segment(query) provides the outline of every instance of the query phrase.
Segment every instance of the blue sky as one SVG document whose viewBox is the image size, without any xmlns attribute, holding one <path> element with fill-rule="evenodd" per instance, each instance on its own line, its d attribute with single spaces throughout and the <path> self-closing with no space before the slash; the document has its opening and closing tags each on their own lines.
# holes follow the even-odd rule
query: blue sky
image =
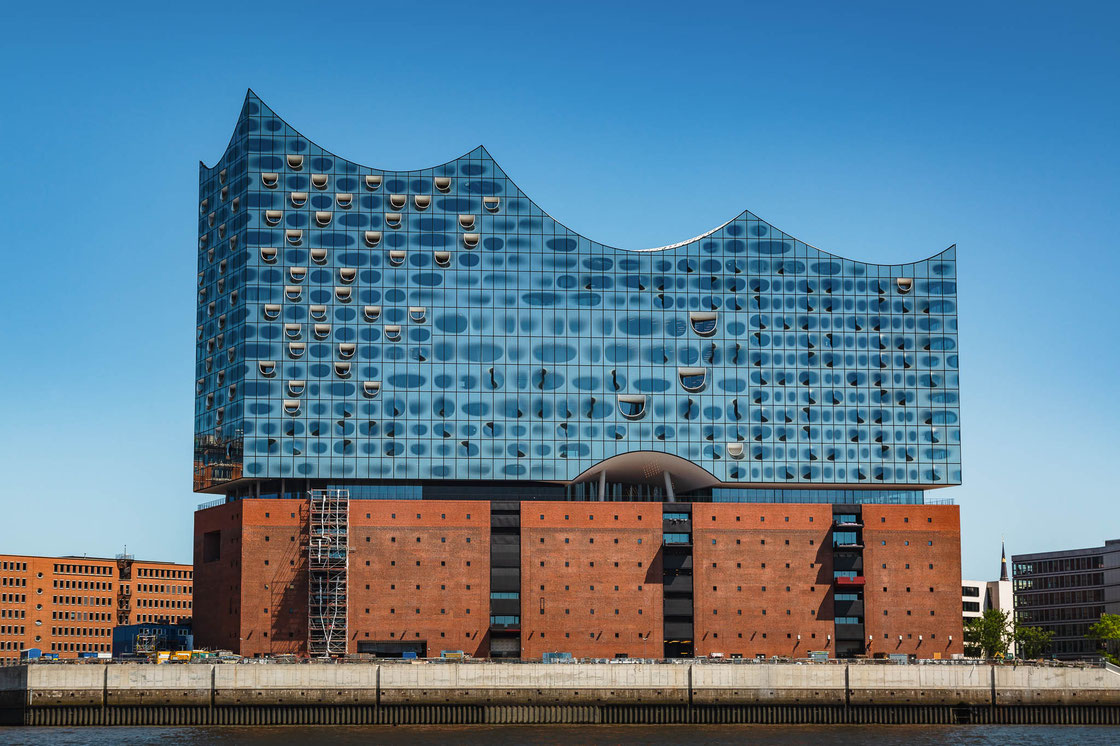
<svg viewBox="0 0 1120 746">
<path fill-rule="evenodd" d="M 962 506 L 964 575 L 984 579 L 996 572 L 1001 534 L 1013 553 L 1091 545 L 1120 536 L 1114 452 L 1118 443 L 1117 344 L 1120 64 L 1115 5 L 1086 3 L 759 3 L 460 3 L 316 5 L 273 1 L 250 11 L 198 2 L 167 9 L 150 4 L 115 9 L 64 3 L 8 10 L 0 127 L 6 153 L 1 188 L 7 282 L 0 298 L 5 427 L 0 432 L 0 553 L 112 555 L 124 546 L 144 557 L 190 561 L 192 511 L 203 498 L 190 492 L 197 161 L 216 161 L 226 145 L 247 86 L 310 138 L 349 159 L 389 169 L 433 166 L 483 143 L 519 185 L 550 213 L 584 235 L 621 247 L 649 247 L 694 236 L 746 208 L 811 245 L 855 258 L 891 264 L 926 257 L 954 243 L 959 245 L 964 486 L 941 492 Z"/>
</svg>

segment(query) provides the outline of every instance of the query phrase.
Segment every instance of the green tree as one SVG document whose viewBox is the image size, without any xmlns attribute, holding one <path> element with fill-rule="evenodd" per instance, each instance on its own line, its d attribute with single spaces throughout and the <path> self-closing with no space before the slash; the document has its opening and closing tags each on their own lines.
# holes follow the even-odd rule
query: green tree
<svg viewBox="0 0 1120 746">
<path fill-rule="evenodd" d="M 1106 613 L 1101 616 L 1100 620 L 1089 628 L 1088 636 L 1100 644 L 1103 655 L 1112 663 L 1120 666 L 1120 615 Z"/>
<path fill-rule="evenodd" d="M 986 609 L 981 617 L 970 619 L 965 626 L 965 643 L 966 651 L 974 655 L 978 653 L 983 657 L 990 658 L 1006 656 L 1014 636 L 1012 623 L 1008 612 L 998 609 Z"/>
<path fill-rule="evenodd" d="M 1048 630 L 1038 627 L 1015 625 L 1015 632 L 1016 652 L 1018 657 L 1026 659 L 1032 659 L 1040 657 L 1048 650 L 1054 634 L 1053 630 Z"/>
</svg>

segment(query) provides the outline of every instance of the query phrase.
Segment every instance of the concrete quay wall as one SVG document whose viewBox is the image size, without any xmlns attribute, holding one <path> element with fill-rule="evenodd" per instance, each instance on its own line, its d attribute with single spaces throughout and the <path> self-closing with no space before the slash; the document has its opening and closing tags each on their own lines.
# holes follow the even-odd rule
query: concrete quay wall
<svg viewBox="0 0 1120 746">
<path fill-rule="evenodd" d="M 415 664 L 259 665 L 211 664 L 31 665 L 0 668 L 0 701 L 8 708 L 177 706 L 216 707 L 242 706 L 565 705 L 725 706 L 730 705 L 974 705 L 1120 705 L 1120 673 L 1110 669 L 972 665 L 629 664 L 470 664 Z"/>
</svg>

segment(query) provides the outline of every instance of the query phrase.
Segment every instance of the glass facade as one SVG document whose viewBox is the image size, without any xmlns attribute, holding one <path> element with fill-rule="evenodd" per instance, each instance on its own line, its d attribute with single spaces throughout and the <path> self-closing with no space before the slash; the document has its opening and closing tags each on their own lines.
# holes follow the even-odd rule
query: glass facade
<svg viewBox="0 0 1120 746">
<path fill-rule="evenodd" d="M 195 440 L 195 489 L 221 491 L 240 480 L 300 480 L 346 484 L 428 480 L 572 482 L 612 457 L 635 452 L 667 453 L 704 469 L 724 501 L 729 487 L 872 489 L 895 486 L 899 502 L 921 502 L 921 489 L 960 483 L 955 248 L 907 265 L 874 265 L 834 256 L 792 238 L 747 212 L 692 240 L 649 250 L 624 250 L 596 243 L 559 224 L 519 190 L 482 147 L 435 168 L 403 172 L 377 170 L 340 159 L 302 136 L 249 92 L 227 151 L 213 168 L 200 164 Z"/>
</svg>

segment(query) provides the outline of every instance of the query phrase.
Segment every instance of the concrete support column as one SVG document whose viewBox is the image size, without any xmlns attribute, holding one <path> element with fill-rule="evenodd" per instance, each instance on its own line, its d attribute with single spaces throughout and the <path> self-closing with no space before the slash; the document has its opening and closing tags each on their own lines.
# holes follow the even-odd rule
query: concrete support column
<svg viewBox="0 0 1120 746">
<path fill-rule="evenodd" d="M 605 490 L 606 492 L 606 479 L 607 475 L 606 470 L 602 470 L 599 475 L 598 490 L 598 500 L 603 503 L 606 499 Z"/>
<path fill-rule="evenodd" d="M 671 474 L 667 471 L 663 471 L 663 475 L 667 499 L 668 502 L 676 502 L 675 495 L 671 482 Z"/>
</svg>

